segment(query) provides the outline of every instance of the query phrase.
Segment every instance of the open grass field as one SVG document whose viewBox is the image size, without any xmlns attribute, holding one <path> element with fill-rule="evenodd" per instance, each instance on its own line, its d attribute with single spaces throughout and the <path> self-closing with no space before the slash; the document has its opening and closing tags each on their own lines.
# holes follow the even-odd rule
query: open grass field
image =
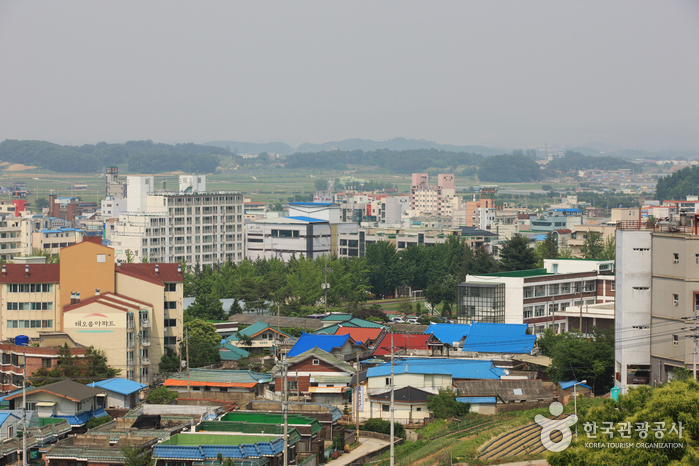
<svg viewBox="0 0 699 466">
<path fill-rule="evenodd" d="M 224 163 L 219 173 L 207 175 L 207 186 L 210 191 L 227 190 L 240 192 L 254 200 L 270 203 L 280 202 L 284 203 L 298 194 L 307 195 L 315 192 L 315 181 L 319 179 L 335 178 L 337 180 L 352 178 L 369 181 L 391 182 L 397 189 L 399 193 L 407 193 L 411 183 L 410 175 L 388 173 L 386 169 L 361 167 L 343 171 L 320 169 L 319 170 L 249 167 L 234 167 Z M 11 170 L 0 166 L 0 185 L 8 187 L 19 181 L 26 182 L 29 193 L 28 200 L 31 202 L 54 193 L 60 196 L 75 196 L 89 202 L 97 202 L 105 196 L 105 176 L 96 174 L 85 174 L 57 173 L 30 167 L 15 167 Z M 155 174 L 157 188 L 177 189 L 179 173 Z M 482 184 L 473 177 L 464 177 L 456 176 L 455 185 L 459 188 L 468 188 Z M 518 189 L 541 189 L 541 183 L 505 183 L 497 186 Z M 74 183 L 87 183 L 87 190 L 72 190 Z M 126 172 L 126 166 L 119 166 L 121 180 L 131 173 Z M 10 194 L 5 194 L 4 199 L 10 199 Z M 562 184 L 554 187 L 564 187 Z"/>
</svg>

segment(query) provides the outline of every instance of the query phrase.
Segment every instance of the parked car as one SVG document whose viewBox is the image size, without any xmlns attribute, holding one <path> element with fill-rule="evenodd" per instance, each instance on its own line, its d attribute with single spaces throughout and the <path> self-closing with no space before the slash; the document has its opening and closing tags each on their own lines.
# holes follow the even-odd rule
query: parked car
<svg viewBox="0 0 699 466">
<path fill-rule="evenodd" d="M 418 319 L 416 318 L 409 318 L 407 321 L 407 323 L 414 325 L 417 325 L 418 323 Z"/>
<path fill-rule="evenodd" d="M 405 322 L 403 318 L 399 316 L 394 316 L 396 317 L 392 317 L 391 320 L 392 323 L 405 323 Z"/>
</svg>

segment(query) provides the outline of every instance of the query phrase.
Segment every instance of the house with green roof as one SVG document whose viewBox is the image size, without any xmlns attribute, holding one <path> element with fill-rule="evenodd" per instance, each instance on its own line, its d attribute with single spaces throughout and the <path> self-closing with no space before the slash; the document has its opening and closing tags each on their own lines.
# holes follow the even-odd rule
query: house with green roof
<svg viewBox="0 0 699 466">
<path fill-rule="evenodd" d="M 588 313 L 589 309 L 604 305 L 608 306 L 614 302 L 613 268 L 608 261 L 571 261 L 564 259 L 546 260 L 544 268 L 476 275 L 467 275 L 465 281 L 457 286 L 456 322 L 462 324 L 478 322 L 518 324 L 527 324 L 529 334 L 540 334 L 548 327 L 552 327 L 558 333 L 581 327 L 579 314 L 584 310 L 582 326 L 583 333 L 590 332 L 593 326 L 601 329 L 613 327 L 613 313 L 605 314 L 601 312 Z"/>
<path fill-rule="evenodd" d="M 273 348 L 277 346 L 284 340 L 293 338 L 276 328 L 260 320 L 259 320 L 251 325 L 226 338 L 226 343 L 236 347 L 243 348 L 247 351 L 254 350 L 258 350 L 266 348 Z"/>
<path fill-rule="evenodd" d="M 226 341 L 225 343 L 221 345 L 220 352 L 220 356 L 222 361 L 236 361 L 242 358 L 249 357 L 250 353 L 241 347 L 236 346 Z"/>
<path fill-rule="evenodd" d="M 382 323 L 379 323 L 353 317 L 350 315 L 348 319 L 337 321 L 329 321 L 330 325 L 323 327 L 312 333 L 334 335 L 340 327 L 374 328 L 382 328 L 386 326 Z M 341 316 L 347 316 L 346 314 Z"/>
</svg>

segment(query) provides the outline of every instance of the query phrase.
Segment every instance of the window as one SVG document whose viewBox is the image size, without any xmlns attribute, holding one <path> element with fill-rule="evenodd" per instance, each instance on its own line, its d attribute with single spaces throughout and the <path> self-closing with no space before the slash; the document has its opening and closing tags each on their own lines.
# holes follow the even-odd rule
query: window
<svg viewBox="0 0 699 466">
<path fill-rule="evenodd" d="M 546 287 L 545 285 L 538 285 L 536 286 L 535 287 L 535 295 L 536 297 L 540 297 L 545 296 L 546 292 L 545 293 Z"/>
<path fill-rule="evenodd" d="M 386 376 L 385 381 L 386 386 L 390 386 L 391 384 L 391 378 Z"/>
<path fill-rule="evenodd" d="M 319 365 L 319 360 L 317 359 L 313 359 L 312 364 L 315 365 Z"/>
<path fill-rule="evenodd" d="M 545 310 L 546 306 L 544 305 L 539 305 L 535 306 L 535 317 L 538 317 L 545 316 Z"/>
<path fill-rule="evenodd" d="M 164 345 L 176 345 L 177 343 L 177 338 L 174 336 L 167 336 L 165 337 L 164 338 Z"/>
<path fill-rule="evenodd" d="M 165 292 L 176 292 L 177 290 L 177 284 L 175 283 L 166 283 L 165 286 Z"/>
<path fill-rule="evenodd" d="M 177 309 L 177 301 L 165 301 L 164 304 L 164 309 L 166 310 Z"/>
<path fill-rule="evenodd" d="M 106 255 L 104 254 L 97 254 L 97 262 L 100 263 L 105 263 L 106 261 Z"/>
<path fill-rule="evenodd" d="M 298 382 L 294 380 L 294 381 L 287 380 L 287 390 L 290 391 L 294 391 L 298 390 Z"/>
<path fill-rule="evenodd" d="M 679 302 L 679 295 L 677 294 L 673 294 L 673 304 L 674 306 L 678 306 Z"/>
<path fill-rule="evenodd" d="M 678 346 L 679 346 L 679 335 L 673 335 L 673 345 Z"/>
<path fill-rule="evenodd" d="M 549 295 L 554 296 L 552 295 L 557 295 L 559 292 L 559 284 L 553 284 L 549 285 Z"/>
<path fill-rule="evenodd" d="M 417 411 L 419 411 L 417 412 L 421 411 L 421 407 L 417 407 L 416 410 Z"/>
<path fill-rule="evenodd" d="M 524 298 L 529 298 L 533 297 L 533 287 L 529 286 L 523 288 L 523 292 Z"/>
<path fill-rule="evenodd" d="M 523 316 L 524 319 L 531 318 L 533 317 L 533 307 L 531 306 L 526 306 L 528 307 L 524 307 Z"/>
<path fill-rule="evenodd" d="M 570 283 L 562 283 L 560 286 L 560 293 L 563 294 L 569 294 L 571 290 Z"/>
<path fill-rule="evenodd" d="M 177 322 L 176 319 L 166 319 L 168 318 L 164 319 L 164 326 L 167 327 L 175 327 L 177 326 Z"/>
<path fill-rule="evenodd" d="M 390 406 L 386 404 L 383 404 L 382 407 L 382 412 L 389 412 L 390 408 Z"/>
<path fill-rule="evenodd" d="M 680 259 L 679 257 L 679 253 L 673 253 L 673 260 L 675 264 L 678 264 Z"/>
<path fill-rule="evenodd" d="M 42 367 L 47 368 L 51 368 L 51 359 L 49 358 L 42 358 Z"/>
</svg>

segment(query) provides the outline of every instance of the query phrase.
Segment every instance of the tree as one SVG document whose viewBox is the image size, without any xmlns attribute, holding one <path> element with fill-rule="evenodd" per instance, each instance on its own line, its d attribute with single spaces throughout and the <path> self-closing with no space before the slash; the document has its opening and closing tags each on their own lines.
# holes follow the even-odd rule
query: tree
<svg viewBox="0 0 699 466">
<path fill-rule="evenodd" d="M 234 299 L 234 300 L 229 309 L 228 315 L 230 316 L 243 313 L 243 310 L 239 303 L 237 299 Z"/>
<path fill-rule="evenodd" d="M 602 256 L 603 260 L 615 260 L 616 246 L 614 237 L 610 235 L 607 238 L 604 243 L 604 250 Z"/>
<path fill-rule="evenodd" d="M 388 435 L 390 434 L 390 428 L 391 424 L 390 421 L 376 418 L 371 418 L 366 420 L 363 429 L 367 431 L 380 433 Z M 405 430 L 403 425 L 394 421 L 394 434 L 396 437 L 405 438 Z"/>
<path fill-rule="evenodd" d="M 84 357 L 79 358 L 72 354 L 70 347 L 66 344 L 58 350 L 58 357 L 56 363 L 50 370 L 47 368 L 40 368 L 30 376 L 30 381 L 33 386 L 40 386 L 48 384 L 64 379 L 70 379 L 85 384 L 111 378 L 118 376 L 121 370 L 109 366 L 104 351 L 91 347 L 86 349 Z"/>
<path fill-rule="evenodd" d="M 369 273 L 369 283 L 372 290 L 376 295 L 384 297 L 389 295 L 393 295 L 395 289 L 398 284 L 398 255 L 394 244 L 387 241 L 376 241 L 378 242 L 368 244 L 366 250 L 366 262 Z"/>
<path fill-rule="evenodd" d="M 602 237 L 602 233 L 588 229 L 585 240 L 581 248 L 581 253 L 585 259 L 593 259 L 600 260 L 604 259 L 605 247 Z"/>
<path fill-rule="evenodd" d="M 530 247 L 528 238 L 518 233 L 513 235 L 511 239 L 504 242 L 500 252 L 500 263 L 503 271 L 509 271 L 528 270 L 536 268 L 537 261 L 536 257 L 535 250 Z"/>
<path fill-rule="evenodd" d="M 86 430 L 89 430 L 112 421 L 112 418 L 108 416 L 101 416 L 99 417 L 92 417 L 86 422 L 85 427 Z"/>
<path fill-rule="evenodd" d="M 380 305 L 375 305 L 368 308 L 364 307 L 358 309 L 353 312 L 354 317 L 361 319 L 368 320 L 373 317 L 380 319 L 381 322 L 387 322 L 390 320 L 382 310 Z"/>
<path fill-rule="evenodd" d="M 133 447 L 126 445 L 121 448 L 121 452 L 124 457 L 124 461 L 123 462 L 124 466 L 155 466 L 155 461 L 150 450 L 146 448 L 137 447 Z"/>
<path fill-rule="evenodd" d="M 146 403 L 153 404 L 168 404 L 178 398 L 178 393 L 164 386 L 160 386 L 149 391 L 145 399 Z"/>
<path fill-rule="evenodd" d="M 443 293 L 441 285 L 436 283 L 432 283 L 424 290 L 424 294 L 427 301 L 431 306 L 432 314 L 436 309 L 437 306 L 441 301 L 442 303 Z"/>
<path fill-rule="evenodd" d="M 602 392 L 609 389 L 613 385 L 614 369 L 614 335 L 613 330 L 600 330 L 593 328 L 592 337 L 588 338 L 577 332 L 571 332 L 555 335 L 550 331 L 545 333 L 537 342 L 543 354 L 552 358 L 552 363 L 548 370 L 548 374 L 554 382 L 569 380 L 587 380 L 594 392 Z"/>
<path fill-rule="evenodd" d="M 409 301 L 402 301 L 398 306 L 397 311 L 404 316 L 407 316 L 412 311 L 412 307 Z"/>
<path fill-rule="evenodd" d="M 197 295 L 194 302 L 186 309 L 186 313 L 193 318 L 205 320 L 224 320 L 226 315 L 221 302 L 217 295 L 211 294 L 205 294 L 201 295 Z"/>
<path fill-rule="evenodd" d="M 415 305 L 415 313 L 418 318 L 422 313 L 421 305 L 419 301 L 418 303 L 416 300 Z"/>
<path fill-rule="evenodd" d="M 195 319 L 185 323 L 185 330 L 189 335 L 189 343 L 190 367 L 202 367 L 220 362 L 220 353 L 219 351 L 221 339 L 214 325 L 200 319 Z"/>
<path fill-rule="evenodd" d="M 166 348 L 166 352 L 161 358 L 159 365 L 159 371 L 164 374 L 168 374 L 173 373 L 179 371 L 181 366 L 180 362 L 180 358 L 178 354 L 170 348 Z"/>
<path fill-rule="evenodd" d="M 546 236 L 545 240 L 539 242 L 536 246 L 536 254 L 538 261 L 538 265 L 541 269 L 544 265 L 544 259 L 554 259 L 558 257 L 558 244 L 553 232 L 549 232 Z"/>
<path fill-rule="evenodd" d="M 241 333 L 239 330 L 236 334 L 236 337 L 242 346 L 253 347 L 253 342 L 251 337 L 249 335 Z"/>
<path fill-rule="evenodd" d="M 470 405 L 466 403 L 461 403 L 456 400 L 456 394 L 450 390 L 440 389 L 439 394 L 428 397 L 427 407 L 434 415 L 437 419 L 447 419 L 453 417 L 460 417 L 469 413 L 470 409 Z"/>
<path fill-rule="evenodd" d="M 34 207 L 39 211 L 40 211 L 44 208 L 48 208 L 49 207 L 49 203 L 47 199 L 45 198 L 38 198 L 34 204 Z"/>
</svg>

